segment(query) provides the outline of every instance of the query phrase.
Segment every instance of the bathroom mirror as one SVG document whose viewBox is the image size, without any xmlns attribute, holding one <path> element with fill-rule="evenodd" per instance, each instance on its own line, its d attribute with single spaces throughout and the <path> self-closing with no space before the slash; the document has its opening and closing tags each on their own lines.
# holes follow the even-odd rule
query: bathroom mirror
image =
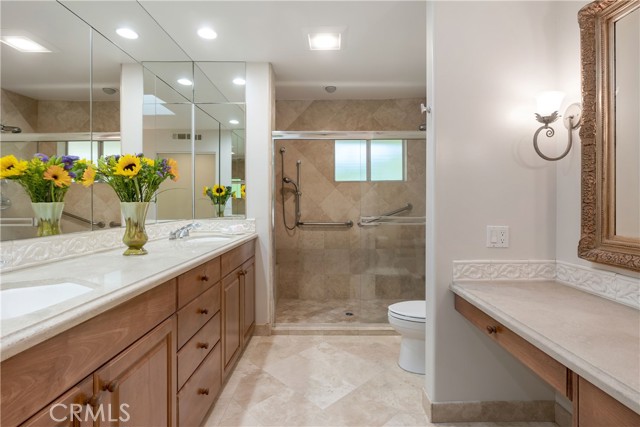
<svg viewBox="0 0 640 427">
<path fill-rule="evenodd" d="M 582 208 L 581 237 L 578 248 L 579 256 L 590 261 L 607 264 L 640 272 L 640 129 L 637 124 L 640 110 L 640 0 L 627 1 L 605 0 L 591 3 L 583 8 L 579 14 L 581 37 L 583 121 L 580 133 L 582 144 Z"/>
</svg>

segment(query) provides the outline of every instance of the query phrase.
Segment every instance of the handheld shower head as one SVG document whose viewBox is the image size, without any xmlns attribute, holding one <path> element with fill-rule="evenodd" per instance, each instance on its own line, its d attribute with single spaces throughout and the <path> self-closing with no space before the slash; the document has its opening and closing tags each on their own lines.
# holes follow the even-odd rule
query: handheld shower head
<svg viewBox="0 0 640 427">
<path fill-rule="evenodd" d="M 292 184 L 295 188 L 296 193 L 299 193 L 299 191 L 297 183 L 290 178 L 288 177 L 283 177 L 283 182 L 288 184 Z"/>
</svg>

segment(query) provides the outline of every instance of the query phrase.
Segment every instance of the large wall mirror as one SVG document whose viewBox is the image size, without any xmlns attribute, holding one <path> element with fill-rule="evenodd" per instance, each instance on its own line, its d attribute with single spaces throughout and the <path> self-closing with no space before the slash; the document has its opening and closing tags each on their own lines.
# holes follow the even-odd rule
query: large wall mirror
<svg viewBox="0 0 640 427">
<path fill-rule="evenodd" d="M 590 261 L 612 265 L 640 272 L 640 16 L 640 0 L 625 1 L 613 0 L 592 2 L 578 13 L 581 31 L 583 122 L 580 132 L 582 143 L 582 209 L 581 238 L 578 249 L 579 256 Z"/>
<path fill-rule="evenodd" d="M 51 155 L 73 154 L 94 160 L 99 156 L 133 151 L 121 135 L 120 113 L 123 102 L 143 103 L 143 115 L 139 119 L 143 133 L 143 151 L 148 157 L 168 155 L 177 158 L 181 174 L 179 182 L 166 182 L 155 204 L 150 209 L 149 221 L 215 217 L 213 207 L 202 194 L 202 187 L 218 184 L 232 187 L 238 197 L 229 201 L 224 213 L 228 217 L 244 217 L 245 211 L 240 189 L 244 182 L 244 86 L 233 84 L 234 78 L 244 78 L 244 63 L 210 62 L 194 63 L 136 2 L 113 2 L 112 12 L 141 23 L 155 42 L 152 46 L 102 36 L 113 32 L 108 28 L 92 28 L 83 21 L 101 22 L 92 18 L 91 2 L 3 1 L 1 5 L 2 35 L 28 35 L 52 51 L 47 53 L 25 53 L 1 43 L 1 95 L 2 105 L 1 122 L 8 130 L 0 135 L 1 156 L 12 154 L 21 159 L 30 159 L 36 152 Z M 66 194 L 62 226 L 63 233 L 120 227 L 120 212 L 118 200 L 109 185 L 97 183 L 88 189 L 74 183 Z M 0 240 L 12 240 L 35 237 L 35 225 L 29 198 L 16 181 L 0 180 Z M 137 66 L 140 70 L 144 99 L 132 98 L 126 91 L 121 71 L 123 66 Z M 190 86 L 179 85 L 173 77 L 182 73 L 194 83 Z M 11 133 L 12 128 L 19 128 L 21 133 Z"/>
</svg>

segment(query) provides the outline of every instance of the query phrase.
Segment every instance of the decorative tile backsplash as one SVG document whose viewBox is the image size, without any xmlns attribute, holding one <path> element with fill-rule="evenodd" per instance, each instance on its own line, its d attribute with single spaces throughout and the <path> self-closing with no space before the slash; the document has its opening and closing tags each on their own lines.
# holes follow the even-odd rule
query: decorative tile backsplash
<svg viewBox="0 0 640 427">
<path fill-rule="evenodd" d="M 0 246 L 0 271 L 4 272 L 32 266 L 37 264 L 86 255 L 92 253 L 123 247 L 122 238 L 125 228 L 112 228 L 114 229 L 74 233 L 63 235 L 3 242 Z M 187 224 L 194 222 L 201 224 L 197 232 L 216 232 L 234 234 L 255 232 L 255 219 L 238 220 L 226 219 L 224 220 L 193 220 L 173 221 L 147 225 L 146 230 L 150 241 L 169 237 L 169 233 Z"/>
<path fill-rule="evenodd" d="M 556 280 L 567 285 L 635 308 L 640 309 L 640 279 L 611 272 L 599 270 L 555 260 L 471 260 L 469 261 L 453 261 L 453 281 L 504 280 Z"/>
</svg>

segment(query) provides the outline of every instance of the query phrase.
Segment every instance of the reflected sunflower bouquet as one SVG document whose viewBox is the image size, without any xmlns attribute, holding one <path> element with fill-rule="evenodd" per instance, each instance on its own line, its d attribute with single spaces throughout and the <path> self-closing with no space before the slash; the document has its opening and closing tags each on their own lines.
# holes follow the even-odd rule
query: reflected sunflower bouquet
<svg viewBox="0 0 640 427">
<path fill-rule="evenodd" d="M 154 160 L 146 157 L 142 153 L 138 154 L 127 154 L 119 156 L 107 156 L 99 159 L 96 176 L 113 188 L 121 202 L 150 202 L 163 182 L 168 178 L 176 182 L 179 178 L 177 162 L 173 159 L 158 158 Z"/>
<path fill-rule="evenodd" d="M 77 182 L 88 188 L 93 184 L 96 173 L 94 166 L 90 161 L 74 156 L 47 156 L 38 152 L 31 160 L 21 160 L 12 155 L 8 155 L 0 158 L 0 179 L 14 180 L 24 188 L 33 203 L 63 202 L 64 197 L 72 182 Z"/>
</svg>

